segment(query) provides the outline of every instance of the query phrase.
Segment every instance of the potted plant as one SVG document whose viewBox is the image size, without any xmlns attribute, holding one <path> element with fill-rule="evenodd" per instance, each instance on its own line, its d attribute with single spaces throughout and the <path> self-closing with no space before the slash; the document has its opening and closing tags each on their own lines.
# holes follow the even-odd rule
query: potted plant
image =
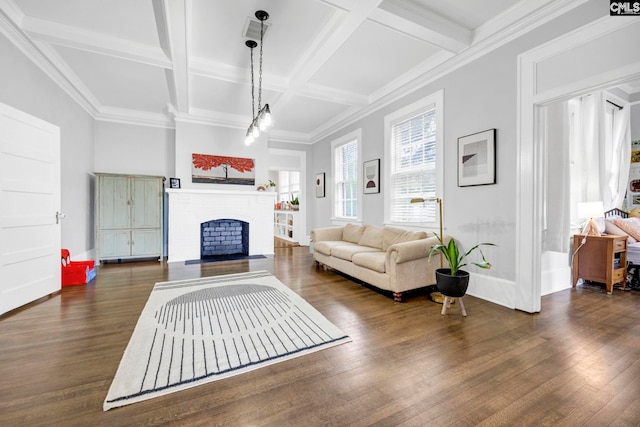
<svg viewBox="0 0 640 427">
<path fill-rule="evenodd" d="M 296 197 L 291 200 L 292 209 L 295 210 L 299 210 L 299 201 L 298 197 Z"/>
<path fill-rule="evenodd" d="M 272 180 L 268 180 L 270 181 L 266 184 L 264 185 L 267 187 L 268 191 L 272 191 L 271 192 L 275 191 L 276 184 Z"/>
<path fill-rule="evenodd" d="M 460 269 L 467 265 L 466 258 L 470 254 L 477 249 L 480 253 L 483 261 L 470 263 L 484 269 L 490 269 L 491 265 L 485 258 L 480 246 L 496 246 L 492 243 L 480 243 L 474 246 L 466 252 L 461 254 L 455 239 L 451 238 L 447 245 L 445 244 L 441 237 L 434 233 L 440 243 L 431 247 L 428 257 L 430 261 L 432 255 L 437 252 L 440 252 L 441 256 L 445 258 L 449 264 L 449 268 L 441 268 L 436 270 L 436 282 L 439 292 L 445 296 L 454 297 L 461 297 L 465 295 L 469 281 L 469 272 Z"/>
</svg>

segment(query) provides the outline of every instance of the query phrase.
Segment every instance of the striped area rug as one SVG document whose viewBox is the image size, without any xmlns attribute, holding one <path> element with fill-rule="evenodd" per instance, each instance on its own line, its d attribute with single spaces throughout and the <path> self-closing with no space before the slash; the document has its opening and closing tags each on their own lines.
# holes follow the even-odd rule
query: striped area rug
<svg viewBox="0 0 640 427">
<path fill-rule="evenodd" d="M 107 410 L 232 376 L 285 360 L 351 341 L 348 337 L 309 304 L 266 271 L 255 272 L 160 283 L 156 284 L 138 321 L 119 366 L 102 408 Z"/>
</svg>

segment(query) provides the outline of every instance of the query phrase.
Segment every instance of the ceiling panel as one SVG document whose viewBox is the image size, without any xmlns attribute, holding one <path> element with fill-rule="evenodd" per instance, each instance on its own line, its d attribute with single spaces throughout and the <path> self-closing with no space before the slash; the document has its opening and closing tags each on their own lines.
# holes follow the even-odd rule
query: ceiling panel
<svg viewBox="0 0 640 427">
<path fill-rule="evenodd" d="M 327 123 L 333 117 L 347 110 L 349 106 L 341 104 L 333 103 L 305 97 L 295 96 L 286 105 L 282 106 L 275 104 L 271 110 L 274 121 L 274 129 L 284 129 L 288 131 L 306 133 L 311 129 L 315 129 Z"/>
<path fill-rule="evenodd" d="M 76 84 L 76 89 L 64 87 L 96 117 L 115 111 L 125 121 L 131 109 L 131 123 L 146 124 L 145 117 L 153 116 L 170 125 L 173 119 L 172 111 L 220 126 L 236 126 L 251 118 L 249 50 L 245 45 L 244 30 L 257 9 L 270 13 L 264 47 L 263 80 L 263 103 L 270 102 L 275 122 L 274 131 L 297 133 L 310 139 L 327 128 L 343 125 L 393 90 L 415 79 L 427 76 L 431 67 L 442 66 L 444 59 L 460 54 L 468 56 L 492 47 L 485 44 L 475 46 L 474 30 L 481 28 L 480 34 L 492 33 L 498 41 L 501 29 L 525 28 L 537 24 L 530 19 L 531 13 L 542 10 L 541 15 L 550 16 L 566 7 L 565 2 L 544 0 L 162 0 L 0 0 L 0 30 L 10 35 L 23 30 L 13 43 L 20 45 L 28 37 L 40 50 L 33 58 L 46 72 L 57 73 L 55 79 Z M 259 51 L 254 51 L 256 68 L 259 60 Z"/>
<path fill-rule="evenodd" d="M 512 0 L 484 0 L 480 1 L 474 0 L 449 0 L 445 1 L 437 0 L 412 0 L 424 8 L 470 30 L 474 30 L 486 22 L 512 7 L 517 3 Z"/>
<path fill-rule="evenodd" d="M 159 113 L 166 109 L 169 98 L 165 69 L 108 56 L 57 46 L 56 50 L 103 106 L 146 111 Z"/>
<path fill-rule="evenodd" d="M 372 22 L 364 22 L 312 79 L 311 83 L 319 84 L 368 95 L 392 81 L 440 51 L 427 43 L 418 40 Z"/>
<path fill-rule="evenodd" d="M 196 57 L 237 67 L 248 69 L 250 61 L 250 50 L 245 45 L 245 38 L 243 32 L 249 19 L 255 19 L 254 13 L 258 10 L 266 10 L 270 15 L 266 23 L 270 25 L 264 40 L 264 69 L 266 73 L 289 75 L 309 44 L 322 29 L 336 9 L 316 0 L 298 0 L 294 1 L 280 0 L 261 1 L 233 0 L 216 1 L 206 0 L 193 0 L 192 33 L 197 36 L 192 37 L 192 54 Z M 254 57 L 257 66 L 258 52 L 256 48 Z"/>
<path fill-rule="evenodd" d="M 14 0 L 20 9 L 28 16 L 50 21 L 90 31 L 98 32 L 144 44 L 159 46 L 159 41 L 152 1 L 138 1 L 72 0 Z"/>
<path fill-rule="evenodd" d="M 206 110 L 223 112 L 238 115 L 246 115 L 248 122 L 251 116 L 251 88 L 247 85 L 212 79 L 200 76 L 193 76 L 190 80 L 191 105 L 196 108 Z M 276 92 L 263 89 L 262 94 L 262 103 L 271 103 L 276 102 L 280 94 Z M 255 98 L 256 108 L 258 103 L 258 94 L 256 89 Z"/>
</svg>

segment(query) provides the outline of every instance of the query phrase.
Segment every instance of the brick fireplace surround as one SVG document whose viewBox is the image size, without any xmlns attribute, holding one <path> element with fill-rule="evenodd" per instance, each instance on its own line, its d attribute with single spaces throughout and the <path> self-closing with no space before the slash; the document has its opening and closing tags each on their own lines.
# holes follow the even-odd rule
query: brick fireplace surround
<svg viewBox="0 0 640 427">
<path fill-rule="evenodd" d="M 275 193 L 252 191 L 202 190 L 190 189 L 166 189 L 168 196 L 168 262 L 182 262 L 201 258 L 201 224 L 212 220 L 230 218 L 249 223 L 249 255 L 268 255 L 274 253 L 273 209 L 275 200 Z"/>
</svg>

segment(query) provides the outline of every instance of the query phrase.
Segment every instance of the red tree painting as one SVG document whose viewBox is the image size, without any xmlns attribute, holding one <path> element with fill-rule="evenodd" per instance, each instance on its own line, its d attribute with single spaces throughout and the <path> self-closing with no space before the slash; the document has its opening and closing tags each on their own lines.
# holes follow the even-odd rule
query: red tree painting
<svg viewBox="0 0 640 427">
<path fill-rule="evenodd" d="M 255 185 L 255 159 L 199 154 L 192 154 L 192 155 L 192 182 L 201 183 L 235 184 L 248 185 Z"/>
</svg>

